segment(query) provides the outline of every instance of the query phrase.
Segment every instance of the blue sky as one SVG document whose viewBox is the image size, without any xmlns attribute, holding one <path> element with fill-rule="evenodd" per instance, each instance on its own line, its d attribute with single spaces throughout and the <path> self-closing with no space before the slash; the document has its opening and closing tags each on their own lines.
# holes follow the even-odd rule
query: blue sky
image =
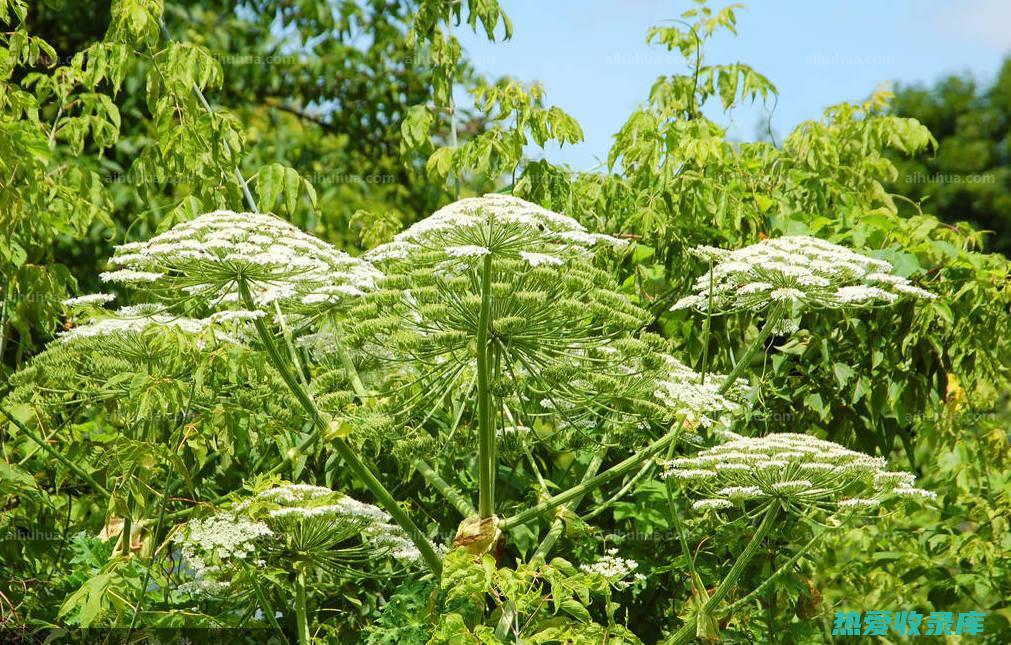
<svg viewBox="0 0 1011 645">
<path fill-rule="evenodd" d="M 994 77 L 1005 54 L 1011 49 L 1011 0 L 820 0 L 770 0 L 748 3 L 738 17 L 738 37 L 728 34 L 711 41 L 706 53 L 708 63 L 746 62 L 768 77 L 779 89 L 779 100 L 771 119 L 778 142 L 799 123 L 819 116 L 825 107 L 843 101 L 863 100 L 877 85 L 893 80 L 904 83 L 931 82 L 948 73 L 969 72 L 985 83 Z M 502 0 L 514 26 L 513 40 L 493 43 L 463 27 L 455 33 L 478 70 L 491 77 L 508 74 L 525 81 L 540 81 L 546 88 L 546 103 L 559 106 L 577 118 L 585 132 L 584 144 L 550 149 L 546 157 L 584 170 L 605 159 L 613 136 L 633 109 L 643 101 L 657 76 L 686 71 L 676 56 L 645 44 L 647 28 L 678 15 L 691 5 L 689 0 Z M 741 140 L 755 140 L 759 123 L 764 123 L 763 108 L 747 106 L 728 116 L 709 110 L 709 116 L 730 129 L 730 137 Z M 717 9 L 729 3 L 710 1 Z"/>
</svg>

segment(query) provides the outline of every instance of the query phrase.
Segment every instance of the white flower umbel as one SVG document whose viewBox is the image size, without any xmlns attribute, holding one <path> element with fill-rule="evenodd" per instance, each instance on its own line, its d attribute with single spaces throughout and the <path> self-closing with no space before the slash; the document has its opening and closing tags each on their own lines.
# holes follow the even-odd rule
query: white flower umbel
<svg viewBox="0 0 1011 645">
<path fill-rule="evenodd" d="M 508 195 L 492 194 L 451 203 L 366 255 L 384 274 L 376 286 L 349 311 L 345 327 L 354 345 L 383 362 L 399 382 L 415 382 L 418 391 L 400 388 L 406 402 L 396 407 L 401 414 L 444 399 L 442 395 L 476 382 L 478 337 L 485 338 L 489 366 L 495 365 L 501 379 L 517 385 L 518 406 L 512 412 L 536 412 L 536 402 L 547 397 L 557 410 L 586 396 L 585 377 L 614 358 L 590 355 L 591 351 L 646 325 L 648 314 L 631 303 L 608 272 L 595 265 L 596 253 L 626 244 L 622 240 L 589 232 L 577 220 Z M 537 391 L 536 399 L 522 400 L 524 393 Z M 530 419 L 518 418 L 514 425 L 522 425 Z"/>
<path fill-rule="evenodd" d="M 266 306 L 278 303 L 286 310 L 315 310 L 355 296 L 372 287 L 379 274 L 370 264 L 341 252 L 328 243 L 303 232 L 291 224 L 269 214 L 243 213 L 222 210 L 204 214 L 143 242 L 134 242 L 119 246 L 110 262 L 122 268 L 102 274 L 103 281 L 127 284 L 150 293 L 168 304 L 198 298 L 213 307 L 239 300 L 238 281 L 244 278 L 257 305 Z"/>
<path fill-rule="evenodd" d="M 58 343 L 69 343 L 80 339 L 107 336 L 124 337 L 141 333 L 150 328 L 159 327 L 174 329 L 193 335 L 214 332 L 216 339 L 240 345 L 250 334 L 251 321 L 266 314 L 259 311 L 231 310 L 219 311 L 204 319 L 197 319 L 179 315 L 170 312 L 160 305 L 145 304 L 122 307 L 87 319 L 80 324 L 61 334 L 56 338 Z"/>
<path fill-rule="evenodd" d="M 857 511 L 875 508 L 890 496 L 927 499 L 937 497 L 929 491 L 913 488 L 914 476 L 908 473 L 887 471 L 885 460 L 850 450 L 838 444 L 802 434 L 778 433 L 758 438 L 737 437 L 728 442 L 702 451 L 692 457 L 678 458 L 668 462 L 664 476 L 671 478 L 693 492 L 699 498 L 692 506 L 698 511 L 730 509 L 748 503 L 781 502 L 785 509 L 797 511 L 816 507 L 831 512 L 838 510 Z"/>
<path fill-rule="evenodd" d="M 697 279 L 692 288 L 693 293 L 677 302 L 672 309 L 694 309 L 704 312 L 710 309 L 716 314 L 747 310 L 758 311 L 776 304 L 792 305 L 796 308 L 839 308 L 889 304 L 904 296 L 935 298 L 934 294 L 914 286 L 907 279 L 892 273 L 893 267 L 889 262 L 860 254 L 842 246 L 809 236 L 787 236 L 765 240 L 732 252 L 700 246 L 692 251 L 695 255 L 714 263 L 713 268 Z"/>
<path fill-rule="evenodd" d="M 485 520 L 494 513 L 495 442 L 496 410 L 506 416 L 504 391 L 512 389 L 517 400 L 546 393 L 557 409 L 565 409 L 586 393 L 580 386 L 561 392 L 562 372 L 581 373 L 593 370 L 586 362 L 588 350 L 645 326 L 648 315 L 623 295 L 613 276 L 595 264 L 598 249 L 626 246 L 622 240 L 588 232 L 577 220 L 511 196 L 495 194 L 457 201 L 417 223 L 365 256 L 385 273 L 377 288 L 348 312 L 346 328 L 355 344 L 403 375 L 396 400 L 389 399 L 390 409 L 401 415 L 437 408 L 449 401 L 448 393 L 473 386 L 476 402 L 479 488 L 478 515 Z M 526 411 L 519 409 L 516 422 L 527 423 Z"/>
<path fill-rule="evenodd" d="M 607 235 L 590 233 L 576 220 L 515 197 L 501 194 L 488 194 L 481 197 L 462 199 L 443 208 L 397 235 L 393 242 L 378 247 L 366 254 L 366 258 L 380 265 L 385 262 L 402 260 L 449 265 L 460 262 L 471 264 L 490 254 L 502 258 L 521 259 L 530 266 L 560 265 L 574 253 L 584 254 L 595 245 L 622 249 L 628 242 Z"/>
<path fill-rule="evenodd" d="M 121 309 L 119 314 L 106 317 L 95 317 L 59 335 L 57 341 L 64 343 L 83 338 L 112 335 L 125 335 L 133 333 L 139 333 L 152 326 L 173 327 L 188 333 L 199 333 L 205 329 L 209 321 L 164 313 L 158 308 L 153 307 L 147 312 L 140 312 L 127 308 Z"/>
<path fill-rule="evenodd" d="M 185 559 L 198 575 L 202 577 L 235 559 L 246 560 L 254 553 L 255 544 L 262 539 L 275 536 L 273 531 L 263 522 L 244 519 L 230 513 L 222 513 L 203 519 L 193 520 L 187 524 L 185 538 L 181 544 L 181 550 Z"/>
</svg>

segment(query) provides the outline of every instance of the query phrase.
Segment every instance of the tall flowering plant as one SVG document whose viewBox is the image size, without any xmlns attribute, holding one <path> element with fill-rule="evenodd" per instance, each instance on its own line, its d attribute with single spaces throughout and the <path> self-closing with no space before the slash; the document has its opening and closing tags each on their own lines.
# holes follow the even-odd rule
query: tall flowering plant
<svg viewBox="0 0 1011 645">
<path fill-rule="evenodd" d="M 646 331 L 651 317 L 622 293 L 605 264 L 628 247 L 624 240 L 590 232 L 576 220 L 514 197 L 499 194 L 461 200 L 437 212 L 360 258 L 354 258 L 270 215 L 218 211 L 199 216 L 149 240 L 117 248 L 106 282 L 129 287 L 137 304 L 106 310 L 113 296 L 95 293 L 65 303 L 80 320 L 15 380 L 14 398 L 59 407 L 83 393 L 82 405 L 109 399 L 108 376 L 116 369 L 144 367 L 148 374 L 174 375 L 177 390 L 191 385 L 190 403 L 205 405 L 208 379 L 218 365 L 200 357 L 226 351 L 238 356 L 265 357 L 272 370 L 263 376 L 263 388 L 282 386 L 299 411 L 277 414 L 289 424 L 305 418 L 312 430 L 265 475 L 275 477 L 317 444 L 331 450 L 379 503 L 375 507 L 306 481 L 213 500 L 223 508 L 180 529 L 183 552 L 193 575 L 187 590 L 213 593 L 242 588 L 259 597 L 256 566 L 293 570 L 300 640 L 308 640 L 306 582 L 314 575 L 362 574 L 373 563 L 389 557 L 442 574 L 442 554 L 359 452 L 366 418 L 385 420 L 372 428 L 379 441 L 393 446 L 430 431 L 432 441 L 461 440 L 477 471 L 477 506 L 418 454 L 412 462 L 432 488 L 463 515 L 453 543 L 479 558 L 498 551 L 509 532 L 550 515 L 550 526 L 532 556 L 543 562 L 564 529 L 563 513 L 592 491 L 634 471 L 639 478 L 662 456 L 671 519 L 688 551 L 674 495 L 691 497 L 691 510 L 713 519 L 729 514 L 762 519 L 744 552 L 712 594 L 688 560 L 701 607 L 674 636 L 676 641 L 712 632 L 718 604 L 736 582 L 761 541 L 784 518 L 823 513 L 848 518 L 899 497 L 930 499 L 931 493 L 915 488 L 911 475 L 886 471 L 884 462 L 808 435 L 783 433 L 751 438 L 730 430 L 755 397 L 744 371 L 770 335 L 790 330 L 783 322 L 805 310 L 887 305 L 902 297 L 933 297 L 894 273 L 886 262 L 808 237 L 772 239 L 738 251 L 700 249 L 711 268 L 675 306 L 713 314 L 745 310 L 766 315 L 765 324 L 729 374 L 697 373 L 672 354 L 669 342 Z M 579 483 L 549 496 L 545 480 L 536 503 L 504 499 L 496 492 L 501 460 L 530 458 L 530 447 L 541 440 L 592 453 Z M 637 563 L 612 552 L 586 570 L 625 580 Z M 213 393 L 247 408 L 256 400 L 238 388 Z M 623 458 L 604 469 L 609 451 L 621 447 Z M 268 396 L 263 409 L 284 409 Z M 429 425 L 434 417 L 453 423 Z"/>
</svg>

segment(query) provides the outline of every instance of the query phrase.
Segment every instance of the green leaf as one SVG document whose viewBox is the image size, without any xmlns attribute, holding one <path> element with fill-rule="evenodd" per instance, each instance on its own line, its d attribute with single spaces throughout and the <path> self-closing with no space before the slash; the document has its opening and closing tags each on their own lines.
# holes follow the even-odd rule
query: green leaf
<svg viewBox="0 0 1011 645">
<path fill-rule="evenodd" d="M 261 210 L 266 212 L 273 211 L 280 195 L 284 188 L 286 168 L 282 164 L 275 163 L 261 168 L 257 176 L 257 202 Z"/>
<path fill-rule="evenodd" d="M 839 386 L 843 388 L 855 374 L 855 371 L 849 366 L 843 363 L 837 362 L 833 364 L 833 373 Z"/>
</svg>

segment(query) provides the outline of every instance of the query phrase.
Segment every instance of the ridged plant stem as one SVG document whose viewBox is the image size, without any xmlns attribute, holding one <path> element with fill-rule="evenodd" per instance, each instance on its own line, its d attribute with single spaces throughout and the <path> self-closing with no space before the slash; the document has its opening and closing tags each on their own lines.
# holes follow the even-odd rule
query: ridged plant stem
<svg viewBox="0 0 1011 645">
<path fill-rule="evenodd" d="M 484 257 L 481 274 L 481 300 L 476 341 L 477 363 L 477 381 L 479 440 L 479 499 L 478 512 L 481 519 L 492 517 L 494 513 L 494 495 L 496 463 L 495 429 L 492 416 L 490 382 L 490 368 L 488 335 L 490 323 L 491 297 L 491 273 L 492 259 L 489 253 Z"/>
<path fill-rule="evenodd" d="M 297 575 L 295 585 L 296 598 L 295 599 L 296 621 L 299 645 L 307 645 L 310 641 L 308 626 L 306 590 L 304 573 L 300 571 Z"/>
<path fill-rule="evenodd" d="M 553 521 L 547 533 L 533 554 L 531 560 L 547 561 L 547 557 L 554 545 L 561 536 L 564 530 L 565 523 L 563 518 L 557 516 Z M 606 455 L 607 449 L 603 447 L 593 455 L 581 480 L 586 481 L 596 475 Z M 575 511 L 584 496 L 577 496 L 568 505 L 569 510 Z"/>
<path fill-rule="evenodd" d="M 780 509 L 778 502 L 774 502 L 770 505 L 757 529 L 743 551 L 736 558 L 729 572 L 698 613 L 687 620 L 668 642 L 672 645 L 679 645 L 686 642 L 696 635 L 699 614 L 709 615 L 737 583 L 747 566 L 762 547 L 762 543 L 774 524 Z"/>
<path fill-rule="evenodd" d="M 76 463 L 68 459 L 56 450 L 45 440 L 27 427 L 4 406 L 0 403 L 0 412 L 24 434 L 41 448 L 45 452 L 65 467 L 79 476 L 97 492 L 107 498 L 111 498 L 111 493 L 94 479 L 90 474 Z"/>
</svg>

